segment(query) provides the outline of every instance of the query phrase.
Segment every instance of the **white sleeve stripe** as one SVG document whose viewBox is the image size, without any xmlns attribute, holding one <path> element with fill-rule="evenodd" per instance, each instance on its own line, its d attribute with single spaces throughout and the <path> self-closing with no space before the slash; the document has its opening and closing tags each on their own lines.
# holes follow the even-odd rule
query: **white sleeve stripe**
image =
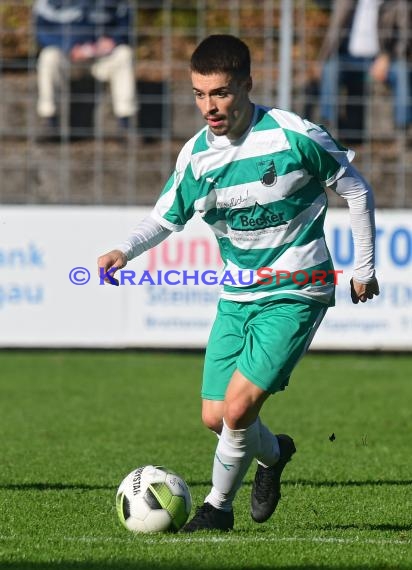
<svg viewBox="0 0 412 570">
<path fill-rule="evenodd" d="M 151 215 L 155 221 L 168 230 L 178 232 L 183 230 L 185 226 L 180 224 L 176 224 L 166 219 L 158 212 L 156 208 L 152 211 Z"/>
</svg>

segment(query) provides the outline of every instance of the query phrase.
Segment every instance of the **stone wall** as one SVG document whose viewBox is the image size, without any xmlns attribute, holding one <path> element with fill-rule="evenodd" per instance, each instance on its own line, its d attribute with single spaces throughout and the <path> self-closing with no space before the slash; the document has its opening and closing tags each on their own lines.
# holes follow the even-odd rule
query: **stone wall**
<svg viewBox="0 0 412 570">
<path fill-rule="evenodd" d="M 120 133 L 112 113 L 109 93 L 104 89 L 99 91 L 97 104 L 88 103 L 88 117 L 82 119 L 90 126 L 88 131 L 79 128 L 79 121 L 70 131 L 68 123 L 61 139 L 48 141 L 42 136 L 43 127 L 36 114 L 36 74 L 32 71 L 0 74 L 0 139 L 2 151 L 0 157 L 0 200 L 4 203 L 50 204 L 102 204 L 137 205 L 152 204 L 171 171 L 181 144 L 202 125 L 202 120 L 194 106 L 189 83 L 179 82 L 171 87 L 147 85 L 141 93 L 141 115 L 139 123 L 130 135 L 124 136 Z M 391 99 L 388 93 L 380 88 L 373 91 L 370 104 L 371 130 L 365 143 L 356 147 L 357 157 L 354 162 L 374 187 L 379 207 L 412 207 L 411 176 L 412 153 L 403 136 L 396 136 L 392 127 L 390 103 Z M 331 194 L 331 205 L 342 205 L 342 201 Z M 146 89 L 157 89 L 152 102 Z M 77 93 L 79 106 L 85 95 Z M 259 101 L 259 90 L 253 95 Z M 76 111 L 73 120 L 78 116 Z"/>
</svg>

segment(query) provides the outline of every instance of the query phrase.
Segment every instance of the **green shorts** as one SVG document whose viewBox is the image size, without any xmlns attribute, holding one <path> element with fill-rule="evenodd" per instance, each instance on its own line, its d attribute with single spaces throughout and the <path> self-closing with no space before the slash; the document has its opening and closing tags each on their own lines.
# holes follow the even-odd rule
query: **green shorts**
<svg viewBox="0 0 412 570">
<path fill-rule="evenodd" d="M 205 357 L 202 391 L 202 399 L 224 400 L 226 389 L 236 368 L 249 380 L 263 390 L 272 393 L 283 390 L 288 384 L 290 375 L 299 360 L 306 352 L 314 335 L 326 312 L 327 307 L 319 304 L 306 304 L 290 300 L 242 303 L 221 299 L 218 304 L 217 316 L 210 334 Z"/>
</svg>

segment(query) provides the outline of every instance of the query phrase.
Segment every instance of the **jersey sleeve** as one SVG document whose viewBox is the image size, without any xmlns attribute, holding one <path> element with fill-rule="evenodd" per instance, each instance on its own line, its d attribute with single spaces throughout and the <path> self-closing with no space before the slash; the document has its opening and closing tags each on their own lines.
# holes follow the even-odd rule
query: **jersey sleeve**
<svg viewBox="0 0 412 570">
<path fill-rule="evenodd" d="M 157 202 L 151 214 L 156 221 L 164 227 L 172 231 L 182 231 L 187 221 L 194 215 L 194 204 L 196 197 L 197 182 L 194 177 L 190 160 L 186 159 L 183 152 L 178 159 L 175 170 L 167 181 Z"/>
<path fill-rule="evenodd" d="M 298 156 L 305 169 L 325 187 L 331 186 L 336 180 L 340 178 L 349 166 L 355 155 L 353 151 L 342 146 L 329 134 L 327 130 L 320 126 L 307 121 L 303 121 L 304 129 L 297 131 L 290 131 L 286 130 L 286 134 L 294 151 Z"/>
</svg>

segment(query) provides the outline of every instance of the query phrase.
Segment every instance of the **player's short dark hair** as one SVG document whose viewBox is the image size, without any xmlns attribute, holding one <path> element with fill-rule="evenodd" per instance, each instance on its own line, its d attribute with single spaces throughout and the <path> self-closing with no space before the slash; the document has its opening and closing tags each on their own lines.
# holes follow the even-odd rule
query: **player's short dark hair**
<svg viewBox="0 0 412 570">
<path fill-rule="evenodd" d="M 228 73 L 234 78 L 244 79 L 249 77 L 251 69 L 250 52 L 248 46 L 241 40 L 233 35 L 221 34 L 207 36 L 196 48 L 191 57 L 190 66 L 191 71 L 204 75 L 209 75 L 213 73 Z"/>
</svg>

